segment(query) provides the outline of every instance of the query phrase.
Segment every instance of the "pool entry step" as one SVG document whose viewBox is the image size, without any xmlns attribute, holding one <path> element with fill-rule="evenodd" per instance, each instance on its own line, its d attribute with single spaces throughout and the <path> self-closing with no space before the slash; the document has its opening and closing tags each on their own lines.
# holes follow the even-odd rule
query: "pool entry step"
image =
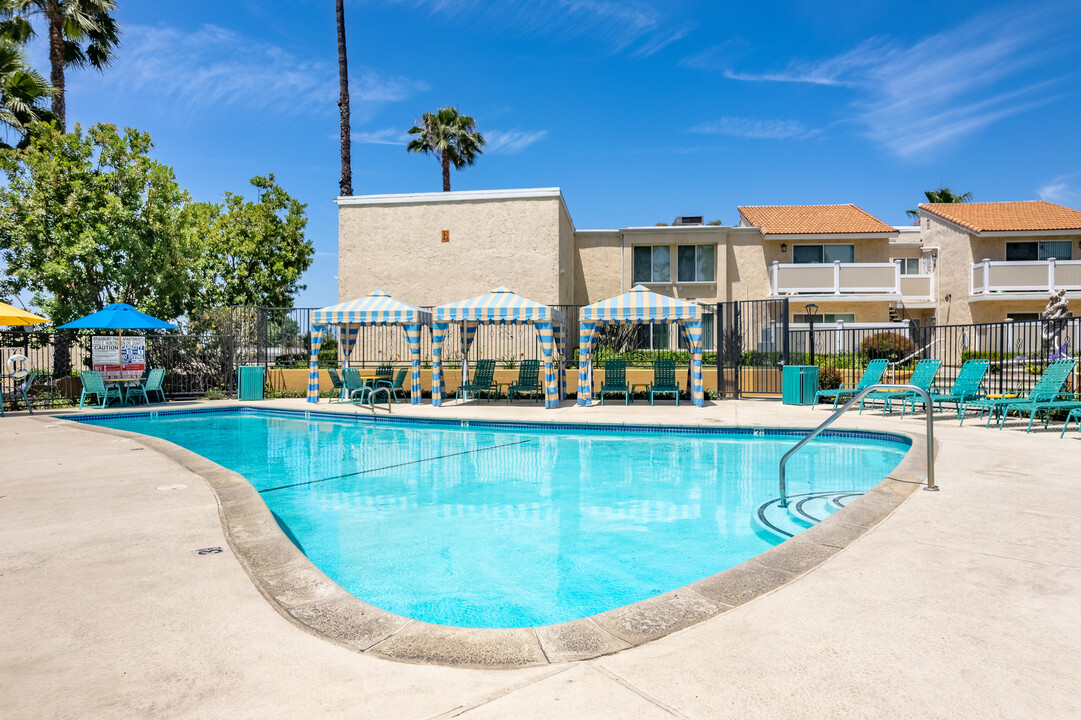
<svg viewBox="0 0 1081 720">
<path fill-rule="evenodd" d="M 756 517 L 762 529 L 782 539 L 787 539 L 810 527 L 845 507 L 848 503 L 863 494 L 862 492 L 846 491 L 830 491 L 809 493 L 798 495 L 789 495 L 789 507 L 780 507 L 780 498 L 775 498 L 761 505 L 758 509 Z"/>
</svg>

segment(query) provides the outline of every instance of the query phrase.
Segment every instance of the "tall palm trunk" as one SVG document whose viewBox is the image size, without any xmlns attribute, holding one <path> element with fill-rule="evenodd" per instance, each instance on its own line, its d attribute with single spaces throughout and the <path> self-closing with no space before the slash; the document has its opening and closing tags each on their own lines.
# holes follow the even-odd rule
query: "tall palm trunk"
<svg viewBox="0 0 1081 720">
<path fill-rule="evenodd" d="M 451 190 L 450 175 L 450 160 L 449 155 L 445 150 L 442 154 L 443 188 L 443 192 L 448 192 Z"/>
<path fill-rule="evenodd" d="M 45 15 L 48 21 L 49 29 L 49 55 L 51 67 L 50 81 L 56 92 L 52 97 L 52 111 L 55 116 L 58 129 L 62 133 L 66 133 L 66 115 L 64 57 L 64 38 L 62 21 L 59 8 L 55 2 L 50 2 L 45 9 Z"/>
<path fill-rule="evenodd" d="M 344 0 L 336 0 L 336 10 L 340 91 L 339 106 L 341 118 L 340 123 L 341 165 L 340 196 L 351 196 L 353 193 L 351 181 L 351 155 L 350 114 L 346 42 L 344 12 Z"/>
</svg>

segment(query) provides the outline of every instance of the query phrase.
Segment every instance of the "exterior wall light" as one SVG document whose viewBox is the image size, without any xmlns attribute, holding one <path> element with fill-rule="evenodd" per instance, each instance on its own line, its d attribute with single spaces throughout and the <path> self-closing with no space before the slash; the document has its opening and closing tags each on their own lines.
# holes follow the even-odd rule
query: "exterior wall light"
<svg viewBox="0 0 1081 720">
<path fill-rule="evenodd" d="M 781 252 L 786 254 L 787 250 L 787 244 L 782 242 L 781 247 Z"/>
</svg>

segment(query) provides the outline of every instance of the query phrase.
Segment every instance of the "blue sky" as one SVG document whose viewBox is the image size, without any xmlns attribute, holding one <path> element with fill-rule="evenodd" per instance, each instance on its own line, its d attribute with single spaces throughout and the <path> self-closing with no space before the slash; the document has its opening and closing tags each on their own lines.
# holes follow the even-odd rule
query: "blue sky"
<svg viewBox="0 0 1081 720">
<path fill-rule="evenodd" d="M 436 160 L 404 152 L 405 131 L 422 112 L 450 104 L 475 117 L 490 146 L 475 166 L 451 175 L 455 190 L 559 186 L 578 228 L 606 228 L 669 222 L 677 215 L 702 215 L 734 225 L 739 204 L 855 203 L 888 222 L 901 225 L 927 189 L 945 185 L 983 201 L 1046 199 L 1081 209 L 1081 17 L 1081 2 L 786 2 L 726 3 L 684 0 L 346 0 L 352 105 L 354 192 L 360 194 L 439 191 L 442 177 Z M 179 181 L 199 200 L 217 200 L 225 190 L 248 194 L 248 178 L 272 171 L 287 190 L 308 204 L 308 232 L 318 251 L 297 304 L 322 305 L 337 302 L 337 192 L 339 176 L 336 49 L 333 0 L 185 0 L 118 0 L 124 32 L 116 64 L 103 75 L 81 70 L 68 75 L 69 124 L 107 121 L 151 132 L 159 160 L 175 167 Z M 31 58 L 45 72 L 45 54 L 39 45 Z"/>
</svg>

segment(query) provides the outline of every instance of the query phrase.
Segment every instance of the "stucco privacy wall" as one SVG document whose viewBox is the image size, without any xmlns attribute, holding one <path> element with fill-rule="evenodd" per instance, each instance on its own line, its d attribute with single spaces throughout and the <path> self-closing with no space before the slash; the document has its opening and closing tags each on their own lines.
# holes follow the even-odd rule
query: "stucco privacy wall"
<svg viewBox="0 0 1081 720">
<path fill-rule="evenodd" d="M 621 270 L 621 261 L 624 241 L 622 233 L 616 230 L 598 230 L 575 232 L 574 245 L 574 303 L 580 305 L 588 305 L 624 292 Z"/>
<path fill-rule="evenodd" d="M 558 187 L 544 189 L 339 197 L 339 300 L 343 302 L 379 289 L 404 302 L 417 305 L 443 304 L 488 292 L 503 284 L 519 294 L 545 304 L 571 303 L 573 299 L 573 226 Z M 449 231 L 449 242 L 441 242 L 443 230 Z"/>
</svg>

